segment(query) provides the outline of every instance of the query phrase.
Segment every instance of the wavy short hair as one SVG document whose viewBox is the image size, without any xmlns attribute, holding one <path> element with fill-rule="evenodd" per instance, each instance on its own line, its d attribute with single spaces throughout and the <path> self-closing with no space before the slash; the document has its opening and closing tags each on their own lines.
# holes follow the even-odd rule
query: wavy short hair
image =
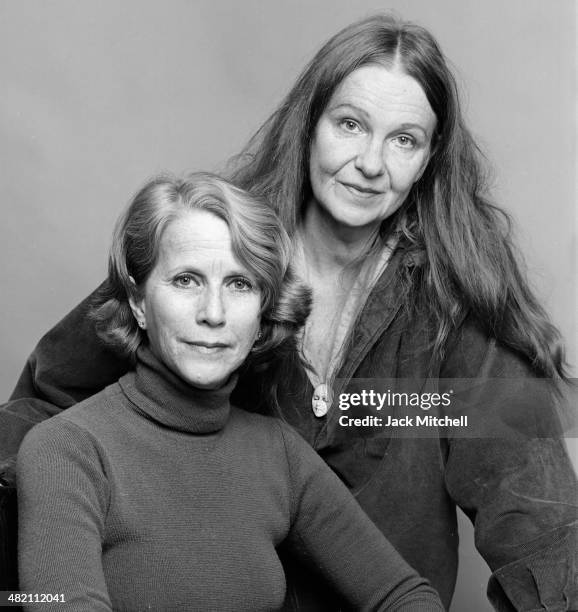
<svg viewBox="0 0 578 612">
<path fill-rule="evenodd" d="M 226 222 L 230 231 L 234 256 L 256 277 L 261 293 L 261 339 L 254 348 L 253 355 L 264 355 L 294 336 L 309 314 L 311 302 L 311 291 L 295 278 L 290 267 L 291 244 L 287 234 L 269 203 L 262 198 L 234 186 L 219 176 L 199 171 L 180 178 L 169 174 L 160 175 L 148 181 L 137 193 L 117 221 L 110 250 L 107 280 L 96 295 L 91 313 L 99 336 L 106 344 L 123 354 L 133 357 L 138 347 L 146 338 L 146 332 L 139 328 L 129 305 L 129 297 L 137 295 L 156 265 L 161 237 L 168 224 L 176 220 L 184 211 L 201 210 L 209 212 Z"/>
</svg>

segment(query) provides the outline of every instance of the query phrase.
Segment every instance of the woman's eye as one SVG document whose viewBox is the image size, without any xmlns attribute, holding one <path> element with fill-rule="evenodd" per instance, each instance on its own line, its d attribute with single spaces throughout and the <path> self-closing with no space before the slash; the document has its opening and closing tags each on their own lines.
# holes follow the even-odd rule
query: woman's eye
<svg viewBox="0 0 578 612">
<path fill-rule="evenodd" d="M 343 119 L 340 123 L 341 127 L 343 127 L 346 131 L 351 132 L 356 132 L 360 131 L 360 127 L 358 123 L 356 121 L 349 119 Z"/>
<path fill-rule="evenodd" d="M 395 140 L 398 144 L 399 145 L 403 148 L 413 148 L 415 145 L 415 140 L 413 137 L 406 135 L 398 135 Z"/>
<path fill-rule="evenodd" d="M 197 284 L 193 275 L 189 274 L 181 274 L 175 278 L 175 284 L 180 287 L 188 287 L 193 286 Z"/>
<path fill-rule="evenodd" d="M 249 291 L 253 289 L 253 284 L 247 279 L 240 277 L 238 278 L 232 279 L 230 285 L 234 290 L 239 291 Z"/>
</svg>

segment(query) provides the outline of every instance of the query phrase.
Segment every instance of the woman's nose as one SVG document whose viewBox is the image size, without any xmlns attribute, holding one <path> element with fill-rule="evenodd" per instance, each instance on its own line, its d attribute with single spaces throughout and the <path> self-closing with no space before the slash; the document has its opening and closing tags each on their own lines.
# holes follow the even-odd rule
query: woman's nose
<svg viewBox="0 0 578 612">
<path fill-rule="evenodd" d="M 377 139 L 369 139 L 361 144 L 361 148 L 358 153 L 355 159 L 355 167 L 369 178 L 380 176 L 385 172 L 385 156 L 382 142 Z"/>
<path fill-rule="evenodd" d="M 218 327 L 225 324 L 225 308 L 222 295 L 220 289 L 214 288 L 207 288 L 197 312 L 197 323 L 208 325 L 212 327 Z"/>
</svg>

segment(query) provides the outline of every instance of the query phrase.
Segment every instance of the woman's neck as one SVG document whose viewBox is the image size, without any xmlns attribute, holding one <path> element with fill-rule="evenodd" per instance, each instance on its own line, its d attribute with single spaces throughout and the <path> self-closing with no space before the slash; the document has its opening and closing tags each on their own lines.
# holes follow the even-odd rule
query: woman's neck
<svg viewBox="0 0 578 612">
<path fill-rule="evenodd" d="M 136 371 L 122 378 L 119 382 L 125 393 L 137 407 L 151 419 L 171 429 L 197 434 L 215 433 L 225 427 L 230 415 L 230 404 L 229 399 L 238 377 L 234 374 L 224 386 L 214 390 L 200 389 L 190 386 L 158 359 L 147 345 L 143 343 L 137 351 Z"/>
<path fill-rule="evenodd" d="M 340 273 L 349 266 L 363 259 L 364 255 L 369 251 L 379 232 L 379 225 L 359 227 L 347 227 L 337 223 L 327 215 L 323 214 L 318 206 L 309 206 L 306 210 L 300 230 L 307 265 L 314 271 L 320 274 Z"/>
</svg>

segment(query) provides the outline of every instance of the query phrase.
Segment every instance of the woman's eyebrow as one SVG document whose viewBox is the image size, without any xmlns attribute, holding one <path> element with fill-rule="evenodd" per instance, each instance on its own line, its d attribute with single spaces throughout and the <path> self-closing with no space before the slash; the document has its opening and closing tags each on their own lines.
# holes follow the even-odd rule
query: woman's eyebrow
<svg viewBox="0 0 578 612">
<path fill-rule="evenodd" d="M 186 273 L 201 276 L 204 274 L 193 265 L 189 265 L 185 263 L 165 267 L 165 271 L 166 275 L 171 276 L 177 274 Z"/>
<path fill-rule="evenodd" d="M 329 111 L 342 110 L 351 110 L 362 115 L 365 119 L 369 118 L 369 113 L 362 108 L 350 103 L 344 102 L 333 105 L 329 104 L 328 109 Z"/>
<path fill-rule="evenodd" d="M 410 122 L 406 122 L 406 123 L 401 124 L 398 129 L 398 131 L 400 130 L 417 129 L 423 133 L 425 135 L 427 135 L 427 131 L 422 125 L 415 123 Z"/>
<path fill-rule="evenodd" d="M 232 268 L 224 274 L 224 278 L 239 277 L 245 277 L 251 280 L 256 280 L 256 275 L 245 269 L 241 268 Z"/>
<path fill-rule="evenodd" d="M 207 267 L 200 267 L 193 263 L 188 263 L 184 262 L 173 266 L 167 269 L 167 273 L 170 274 L 186 273 L 193 274 L 203 277 L 211 275 L 211 269 Z M 250 278 L 256 278 L 256 275 L 244 268 L 232 266 L 221 270 L 221 274 L 223 278 L 228 278 L 236 276 L 242 276 Z"/>
</svg>

